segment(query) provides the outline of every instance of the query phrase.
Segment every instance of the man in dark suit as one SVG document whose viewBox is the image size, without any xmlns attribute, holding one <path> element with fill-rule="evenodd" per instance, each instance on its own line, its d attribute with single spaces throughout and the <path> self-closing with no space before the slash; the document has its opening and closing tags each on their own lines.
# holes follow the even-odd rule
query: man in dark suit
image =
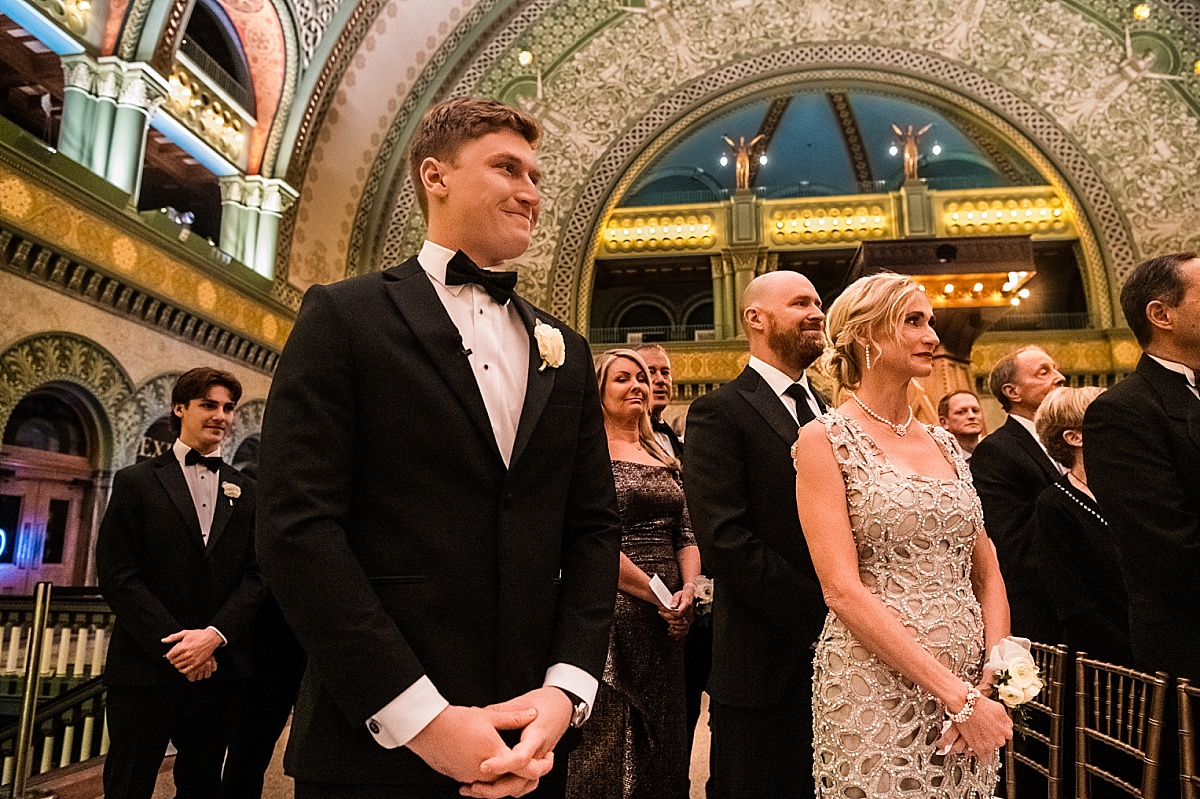
<svg viewBox="0 0 1200 799">
<path fill-rule="evenodd" d="M 264 418 L 259 550 L 267 581 L 309 658 L 285 758 L 298 797 L 453 797 L 464 784 L 472 796 L 523 795 L 556 766 L 540 792 L 561 792 L 567 757 L 553 751 L 566 731 L 587 718 L 605 660 L 617 585 L 620 522 L 592 358 L 585 339 L 513 293 L 516 273 L 494 271 L 526 250 L 538 213 L 537 122 L 495 101 L 460 97 L 428 110 L 411 144 L 410 168 L 429 227 L 420 255 L 385 271 L 309 290 L 275 375 Z"/>
<path fill-rule="evenodd" d="M 689 409 L 684 469 L 688 507 L 707 573 L 714 581 L 712 672 L 709 681 L 711 739 L 709 797 L 715 799 L 813 797 L 811 688 L 813 651 L 827 612 L 798 519 L 795 471 L 790 453 L 800 427 L 825 410 L 804 372 L 825 348 L 824 319 L 817 292 L 807 278 L 795 272 L 775 272 L 758 277 L 747 287 L 742 304 L 742 320 L 749 342 L 751 362 L 736 380 L 696 400 Z"/>
<path fill-rule="evenodd" d="M 116 615 L 104 675 L 108 687 L 107 720 L 111 743 L 102 775 L 108 799 L 150 799 L 169 740 L 178 751 L 174 767 L 176 795 L 182 799 L 213 799 L 219 792 L 231 699 L 236 685 L 248 675 L 248 631 L 264 591 L 254 557 L 255 483 L 221 460 L 221 444 L 230 428 L 242 388 L 233 374 L 209 368 L 196 368 L 181 376 L 172 390 L 173 413 L 179 420 L 179 436 L 173 447 L 157 457 L 120 470 L 115 476 L 111 498 L 98 534 L 96 554 L 100 589 Z"/>
<path fill-rule="evenodd" d="M 985 527 L 996 548 L 1008 596 L 1013 634 L 1048 644 L 1058 643 L 1062 634 L 1047 593 L 1039 577 L 1035 509 L 1039 493 L 1062 476 L 1061 468 L 1050 459 L 1037 437 L 1033 419 L 1045 396 L 1066 382 L 1050 355 L 1036 346 L 1026 346 L 998 360 L 989 377 L 989 388 L 1009 416 L 1005 424 L 979 442 L 970 461 L 971 474 L 983 508 Z"/>
<path fill-rule="evenodd" d="M 651 425 L 657 440 L 672 457 L 681 460 L 683 455 L 683 442 L 670 424 L 663 419 L 663 413 L 670 404 L 673 392 L 673 383 L 671 362 L 665 349 L 656 342 L 634 346 L 634 351 L 641 355 L 649 371 L 648 378 L 651 388 L 650 405 Z"/>
<path fill-rule="evenodd" d="M 1200 261 L 1194 252 L 1157 257 L 1136 267 L 1121 290 L 1121 310 L 1144 352 L 1134 372 L 1096 399 L 1088 409 L 1084 421 L 1084 455 L 1089 483 L 1111 527 L 1129 599 L 1131 642 L 1136 666 L 1150 672 L 1162 670 L 1174 676 L 1200 679 L 1200 405 L 1196 376 L 1200 368 Z"/>
</svg>

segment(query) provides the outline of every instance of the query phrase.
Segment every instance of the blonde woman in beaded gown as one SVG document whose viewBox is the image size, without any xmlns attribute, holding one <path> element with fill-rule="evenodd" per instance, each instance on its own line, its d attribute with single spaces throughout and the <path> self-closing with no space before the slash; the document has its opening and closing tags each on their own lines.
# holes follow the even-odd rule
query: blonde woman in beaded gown
<svg viewBox="0 0 1200 799">
<path fill-rule="evenodd" d="M 981 511 L 962 452 L 948 432 L 915 422 L 906 398 L 911 378 L 930 376 L 937 341 L 929 299 L 910 278 L 883 272 L 857 280 L 830 307 L 827 324 L 834 345 L 828 363 L 847 401 L 803 428 L 794 449 L 800 519 L 830 611 L 816 651 L 814 667 L 814 773 L 818 797 L 825 799 L 930 799 L 991 799 L 998 779 L 998 748 L 1011 738 L 1012 724 L 1002 704 L 978 694 L 987 685 L 981 669 L 991 646 L 1009 633 L 1008 605 L 994 549 L 983 528 Z"/>
<path fill-rule="evenodd" d="M 582 729 L 582 740 L 569 759 L 567 790 L 568 799 L 685 799 L 688 792 L 688 759 L 684 664 L 684 639 L 694 614 L 695 579 L 700 572 L 700 557 L 690 526 L 676 462 L 659 445 L 650 425 L 648 368 L 638 352 L 620 348 L 605 353 L 598 359 L 597 369 L 622 526 L 620 575 L 608 655 L 592 714 Z M 675 610 L 664 609 L 648 585 L 652 575 L 657 575 L 673 594 Z"/>
</svg>

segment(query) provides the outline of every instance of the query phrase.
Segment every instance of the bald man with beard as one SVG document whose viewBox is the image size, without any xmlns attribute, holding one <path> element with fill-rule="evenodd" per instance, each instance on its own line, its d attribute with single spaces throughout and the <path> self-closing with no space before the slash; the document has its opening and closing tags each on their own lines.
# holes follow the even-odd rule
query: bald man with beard
<svg viewBox="0 0 1200 799">
<path fill-rule="evenodd" d="M 790 453 L 800 427 L 827 410 L 803 371 L 824 351 L 826 341 L 820 298 L 811 282 L 797 272 L 774 272 L 752 280 L 743 297 L 741 315 L 751 354 L 750 363 L 734 381 L 696 400 L 689 410 L 684 458 L 685 493 L 706 573 L 714 578 L 713 665 L 709 681 L 711 738 L 709 799 L 812 797 L 815 793 L 812 771 L 812 647 L 821 632 L 827 610 L 798 519 L 795 471 Z"/>
</svg>

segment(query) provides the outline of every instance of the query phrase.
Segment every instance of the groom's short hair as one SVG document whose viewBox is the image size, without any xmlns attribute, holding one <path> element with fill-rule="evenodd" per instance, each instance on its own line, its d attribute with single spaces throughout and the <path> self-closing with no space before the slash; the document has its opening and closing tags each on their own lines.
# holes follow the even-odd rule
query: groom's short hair
<svg viewBox="0 0 1200 799">
<path fill-rule="evenodd" d="M 452 162 L 463 144 L 491 133 L 509 129 L 524 138 L 536 150 L 542 134 L 541 126 L 533 117 L 524 112 L 492 99 L 465 97 L 450 99 L 431 107 L 425 113 L 409 147 L 409 162 L 410 174 L 422 213 L 428 218 L 428 201 L 420 175 L 421 164 L 429 157 Z"/>
</svg>

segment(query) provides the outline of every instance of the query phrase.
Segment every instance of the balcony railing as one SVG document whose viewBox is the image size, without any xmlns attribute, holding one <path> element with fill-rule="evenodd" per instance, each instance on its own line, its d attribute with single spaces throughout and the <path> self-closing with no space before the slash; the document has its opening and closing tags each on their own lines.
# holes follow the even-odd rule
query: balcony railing
<svg viewBox="0 0 1200 799">
<path fill-rule="evenodd" d="M 1087 329 L 1091 326 L 1089 314 L 1085 312 L 1065 313 L 1032 313 L 1010 312 L 1003 317 L 988 330 L 993 331 L 1032 331 L 1055 330 L 1074 330 Z"/>
<path fill-rule="evenodd" d="M 199 70 L 231 98 L 240 105 L 242 109 L 252 117 L 256 117 L 255 99 L 252 91 L 230 75 L 222 66 L 197 44 L 185 37 L 181 43 L 179 51 L 192 61 Z"/>
<path fill-rule="evenodd" d="M 610 328 L 591 328 L 589 332 L 589 342 L 594 345 L 603 345 L 607 344 L 620 345 L 659 342 L 675 342 L 708 341 L 716 340 L 712 324 L 704 325 L 626 327 Z"/>
</svg>

